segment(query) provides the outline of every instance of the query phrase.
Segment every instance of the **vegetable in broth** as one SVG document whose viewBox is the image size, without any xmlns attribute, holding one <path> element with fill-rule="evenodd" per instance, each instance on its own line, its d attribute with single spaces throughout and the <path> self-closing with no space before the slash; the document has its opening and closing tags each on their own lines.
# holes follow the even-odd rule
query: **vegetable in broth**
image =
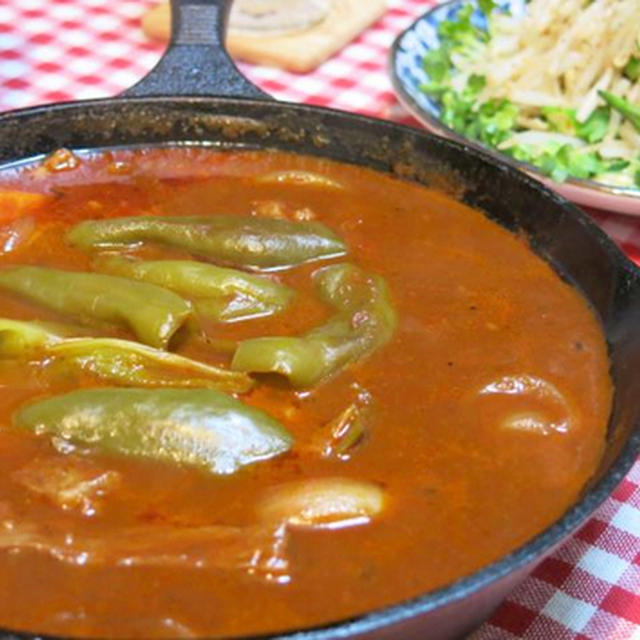
<svg viewBox="0 0 640 640">
<path fill-rule="evenodd" d="M 231 474 L 242 466 L 283 453 L 291 445 L 291 437 L 279 423 L 265 413 L 242 403 L 230 396 L 210 389 L 105 389 L 81 390 L 43 400 L 22 409 L 14 417 L 14 426 L 40 434 L 49 434 L 73 443 L 84 443 L 105 451 L 200 467 L 214 473 Z"/>
<path fill-rule="evenodd" d="M 157 348 L 165 348 L 171 338 L 192 314 L 192 309 L 184 300 L 171 291 L 151 284 L 135 282 L 128 279 L 87 272 L 77 272 L 33 266 L 16 266 L 0 270 L 0 287 L 13 292 L 63 315 L 87 323 L 98 321 L 123 324 L 131 328 L 141 342 Z"/>
<path fill-rule="evenodd" d="M 369 274 L 351 264 L 338 264 L 321 269 L 314 274 L 313 278 L 321 298 L 336 308 L 338 312 L 325 325 L 315 328 L 302 337 L 261 337 L 243 341 L 237 348 L 232 363 L 232 368 L 240 371 L 265 373 L 270 372 L 284 375 L 295 387 L 306 387 L 314 384 L 343 367 L 365 356 L 391 339 L 396 323 L 396 316 L 383 278 L 373 274 Z"/>
<path fill-rule="evenodd" d="M 171 260 L 139 261 L 117 256 L 106 256 L 95 259 L 92 265 L 99 271 L 150 283 L 165 287 L 192 301 L 199 313 L 221 322 L 230 322 L 279 313 L 289 305 L 294 294 L 292 290 L 269 279 L 240 271 L 196 262 L 192 260 Z"/>
<path fill-rule="evenodd" d="M 70 369 L 79 369 L 89 372 L 103 381 L 131 386 L 158 386 L 214 388 L 223 391 L 241 393 L 248 391 L 252 386 L 252 380 L 245 374 L 218 367 L 132 341 L 113 338 L 82 337 L 78 328 L 61 325 L 19 321 L 0 318 L 0 358 L 16 358 L 31 362 L 37 359 L 42 367 L 59 374 Z"/>
<path fill-rule="evenodd" d="M 259 269 L 287 268 L 304 262 L 343 255 L 347 246 L 329 229 L 320 222 L 303 222 L 245 216 L 216 215 L 212 216 L 156 217 L 142 216 L 83 222 L 69 232 L 68 239 L 73 245 L 86 250 L 122 246 L 129 246 L 144 242 L 154 242 L 168 246 L 181 248 L 200 256 L 232 266 Z"/>
</svg>

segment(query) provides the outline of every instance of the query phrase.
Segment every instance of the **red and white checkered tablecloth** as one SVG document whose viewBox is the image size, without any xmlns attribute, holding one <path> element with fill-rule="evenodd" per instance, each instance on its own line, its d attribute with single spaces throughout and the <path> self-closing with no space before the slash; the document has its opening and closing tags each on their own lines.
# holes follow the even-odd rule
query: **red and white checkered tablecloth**
<svg viewBox="0 0 640 640">
<path fill-rule="evenodd" d="M 640 640 L 640 461 L 597 514 L 573 538 L 537 568 L 531 577 L 525 581 L 472 637 L 477 640 Z M 132 84 L 156 63 L 164 46 L 146 40 L 140 29 L 140 17 L 154 0 L 0 0 L 0 111 L 51 102 L 114 95 Z M 241 65 L 248 78 L 279 99 L 316 104 L 416 124 L 395 100 L 386 72 L 387 51 L 395 35 L 429 7 L 433 0 L 389 0 L 389 11 L 365 33 L 316 70 L 303 76 L 269 68 Z M 597 213 L 594 217 L 631 257 L 640 262 L 640 219 Z"/>
</svg>

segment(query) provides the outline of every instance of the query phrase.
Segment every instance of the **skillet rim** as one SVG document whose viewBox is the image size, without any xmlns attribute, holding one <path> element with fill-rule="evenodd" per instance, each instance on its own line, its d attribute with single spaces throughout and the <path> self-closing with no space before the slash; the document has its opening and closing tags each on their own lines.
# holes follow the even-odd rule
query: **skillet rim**
<svg viewBox="0 0 640 640">
<path fill-rule="evenodd" d="M 408 621 L 450 604 L 455 604 L 508 576 L 540 561 L 568 539 L 587 519 L 591 517 L 624 478 L 640 455 L 640 422 L 636 422 L 623 445 L 605 473 L 570 505 L 564 513 L 545 529 L 512 551 L 480 569 L 438 588 L 398 603 L 374 609 L 362 614 L 304 628 L 242 636 L 210 636 L 217 639 L 272 640 L 336 640 L 387 628 L 392 625 Z M 481 149 L 462 142 L 437 136 L 427 131 L 373 117 L 312 105 L 243 97 L 154 95 L 154 96 L 104 98 L 63 102 L 8 111 L 0 114 L 0 140 L 5 126 L 12 119 L 31 119 L 52 114 L 122 105 L 126 107 L 164 106 L 211 107 L 215 105 L 240 107 L 245 110 L 251 106 L 281 111 L 285 108 L 320 117 L 337 118 L 390 133 L 397 132 L 445 148 L 478 164 L 484 164 L 502 172 L 525 189 L 530 189 L 578 222 L 585 232 L 598 242 L 617 276 L 627 272 L 634 278 L 632 288 L 640 300 L 640 270 L 588 215 L 568 200 L 529 175 Z M 61 636 L 45 635 L 25 630 L 0 629 L 0 640 L 62 640 Z M 183 141 L 168 139 L 161 143 L 146 143 L 148 147 L 175 146 L 180 145 L 224 150 L 243 147 L 232 140 L 220 146 L 202 144 L 203 140 Z M 353 162 L 329 155 L 333 141 L 324 146 L 303 150 L 299 155 L 313 155 L 349 164 Z M 359 165 L 402 179 L 420 182 L 416 179 L 404 177 L 363 162 Z M 0 161 L 0 170 L 40 156 Z M 261 150 L 278 149 L 277 141 L 270 139 L 261 144 Z M 74 149 L 99 151 L 109 149 L 108 145 L 100 146 L 90 145 Z M 531 247 L 533 251 L 559 272 L 551 260 Z M 594 308 L 607 342 L 609 336 L 602 320 Z M 230 117 L 246 118 L 247 114 L 239 112 Z M 130 147 L 142 147 L 145 143 L 134 143 Z M 68 636 L 80 640 L 84 636 Z M 576 284 L 568 282 L 576 290 Z"/>
</svg>

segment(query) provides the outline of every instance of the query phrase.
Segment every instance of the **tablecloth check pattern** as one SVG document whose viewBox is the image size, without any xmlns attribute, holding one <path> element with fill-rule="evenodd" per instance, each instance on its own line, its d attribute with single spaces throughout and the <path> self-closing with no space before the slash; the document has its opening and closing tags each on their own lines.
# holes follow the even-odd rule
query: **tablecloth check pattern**
<svg viewBox="0 0 640 640">
<path fill-rule="evenodd" d="M 598 513 L 568 542 L 537 568 L 531 577 L 513 592 L 488 622 L 472 635 L 473 640 L 640 640 L 640 461 Z M 0 0 L 0 111 L 58 101 L 114 95 L 134 83 L 156 62 L 164 46 L 146 40 L 140 30 L 139 19 L 154 0 L 119 0 L 107 3 L 102 0 Z M 429 7 L 433 0 L 389 0 L 389 11 L 364 34 L 312 73 L 298 75 L 275 69 L 240 65 L 248 77 L 276 98 L 348 110 L 417 125 L 395 100 L 387 75 L 386 63 L 388 49 L 395 35 Z M 596 212 L 594 217 L 631 257 L 640 263 L 640 220 Z"/>
</svg>

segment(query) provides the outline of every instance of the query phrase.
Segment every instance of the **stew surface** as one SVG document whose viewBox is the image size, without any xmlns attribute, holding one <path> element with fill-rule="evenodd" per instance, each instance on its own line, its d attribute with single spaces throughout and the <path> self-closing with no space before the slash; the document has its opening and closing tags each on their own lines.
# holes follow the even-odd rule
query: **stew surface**
<svg viewBox="0 0 640 640">
<path fill-rule="evenodd" d="M 418 595 L 482 567 L 531 538 L 567 510 L 594 471 L 602 453 L 612 393 L 606 348 L 599 324 L 584 300 L 527 247 L 526 242 L 442 193 L 361 168 L 275 152 L 218 152 L 195 149 L 118 150 L 79 158 L 62 150 L 44 161 L 0 173 L 0 463 L 0 625 L 7 628 L 98 637 L 237 635 L 295 628 L 336 620 Z M 231 289 L 217 299 L 179 289 L 186 261 L 241 271 L 219 275 Z M 272 249 L 241 258 L 232 236 L 242 216 L 242 243 L 265 223 Z M 66 279 L 71 271 L 96 273 L 114 280 Z M 224 215 L 225 231 L 211 231 L 207 218 Z M 166 351 L 190 359 L 166 362 L 157 353 Z M 224 428 L 209 420 L 209 411 L 228 420 Z M 214 441 L 203 435 L 213 423 Z"/>
</svg>

